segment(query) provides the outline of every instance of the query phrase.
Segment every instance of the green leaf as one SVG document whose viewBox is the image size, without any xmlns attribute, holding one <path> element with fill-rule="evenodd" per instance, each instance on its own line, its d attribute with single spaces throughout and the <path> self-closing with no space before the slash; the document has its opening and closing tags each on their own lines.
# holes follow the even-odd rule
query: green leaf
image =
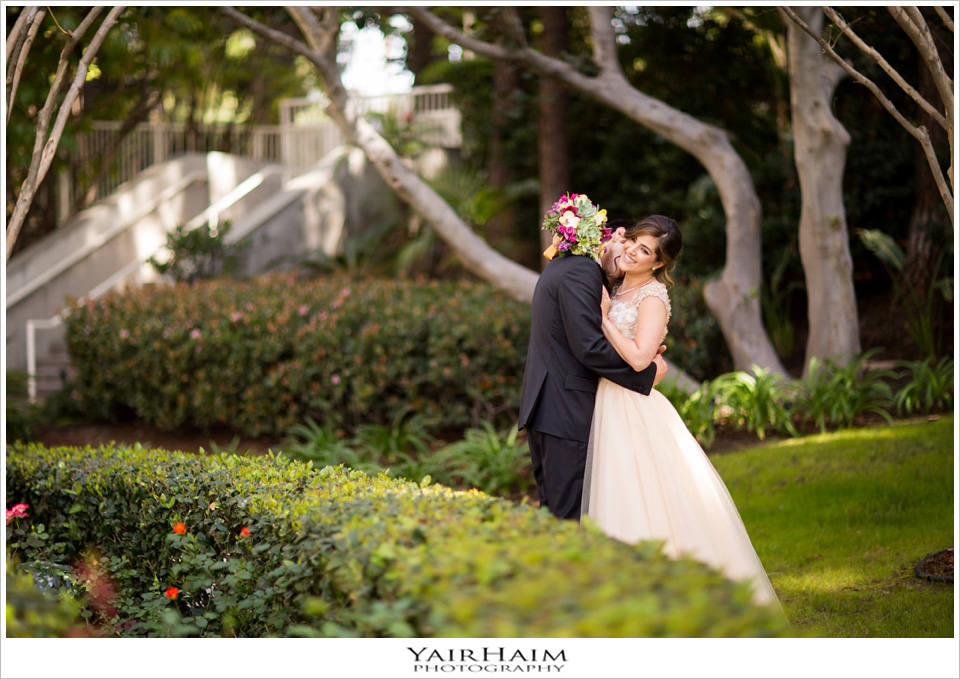
<svg viewBox="0 0 960 679">
<path fill-rule="evenodd" d="M 856 232 L 863 244 L 887 266 L 897 272 L 903 271 L 905 257 L 904 252 L 890 236 L 877 229 L 857 229 Z"/>
</svg>

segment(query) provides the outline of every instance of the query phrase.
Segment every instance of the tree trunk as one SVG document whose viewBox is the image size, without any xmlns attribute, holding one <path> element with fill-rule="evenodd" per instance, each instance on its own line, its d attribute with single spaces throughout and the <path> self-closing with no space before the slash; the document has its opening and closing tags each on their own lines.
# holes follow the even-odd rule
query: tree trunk
<svg viewBox="0 0 960 679">
<path fill-rule="evenodd" d="M 492 134 L 489 141 L 487 163 L 487 179 L 489 185 L 503 189 L 513 181 L 513 173 L 506 149 L 506 142 L 511 125 L 511 110 L 515 94 L 520 85 L 519 70 L 515 64 L 505 64 L 493 70 Z M 503 211 L 489 219 L 484 227 L 487 239 L 495 243 L 501 242 L 503 238 L 512 236 L 514 225 L 513 209 L 509 206 Z M 496 28 L 499 35 L 498 41 L 503 41 L 507 31 L 499 24 Z"/>
<path fill-rule="evenodd" d="M 408 48 L 406 66 L 414 75 L 414 82 L 419 85 L 421 80 L 421 75 L 428 65 L 434 60 L 431 45 L 433 34 L 427 26 L 415 18 L 411 17 L 412 29 L 412 38 L 407 40 Z"/>
<path fill-rule="evenodd" d="M 842 194 L 843 173 L 850 136 L 831 112 L 830 97 L 843 75 L 842 69 L 822 56 L 819 44 L 792 21 L 787 21 L 788 37 L 788 56 L 794 138 L 794 153 L 801 190 L 801 211 L 799 231 L 800 252 L 807 285 L 809 333 L 806 350 L 804 373 L 809 370 L 811 358 L 830 359 L 843 363 L 860 353 L 857 309 L 852 274 L 852 262 Z M 819 7 L 792 8 L 814 31 L 820 31 L 824 17 Z"/>
<path fill-rule="evenodd" d="M 551 77 L 541 77 L 540 82 L 538 141 L 540 192 L 540 215 L 546 214 L 558 198 L 570 190 L 570 168 L 568 134 L 568 96 L 563 83 Z M 559 60 L 567 47 L 568 37 L 568 25 L 565 6 L 545 6 L 539 8 L 544 30 L 542 46 L 543 54 Z M 540 244 L 544 249 L 551 244 L 552 237 L 549 232 L 540 230 Z M 544 257 L 541 261 L 541 267 L 546 267 L 547 261 Z"/>
</svg>

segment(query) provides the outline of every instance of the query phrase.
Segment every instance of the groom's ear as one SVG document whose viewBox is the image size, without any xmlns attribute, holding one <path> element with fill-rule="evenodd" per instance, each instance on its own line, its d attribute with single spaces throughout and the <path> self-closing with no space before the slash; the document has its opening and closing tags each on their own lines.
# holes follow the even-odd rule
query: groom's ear
<svg viewBox="0 0 960 679">
<path fill-rule="evenodd" d="M 615 229 L 612 235 L 614 242 L 621 242 L 625 241 L 625 227 L 619 227 Z"/>
</svg>

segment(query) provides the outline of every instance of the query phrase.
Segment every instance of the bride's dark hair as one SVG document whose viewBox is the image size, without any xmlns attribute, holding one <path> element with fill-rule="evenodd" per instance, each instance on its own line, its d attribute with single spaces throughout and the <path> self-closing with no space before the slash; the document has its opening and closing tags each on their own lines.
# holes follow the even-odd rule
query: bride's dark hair
<svg viewBox="0 0 960 679">
<path fill-rule="evenodd" d="M 657 268 L 654 273 L 655 278 L 668 287 L 674 285 L 670 273 L 675 265 L 675 261 L 680 254 L 682 247 L 682 236 L 678 224 L 671 218 L 660 215 L 648 216 L 625 229 L 625 239 L 635 239 L 644 235 L 649 235 L 657 238 L 657 258 L 663 265 Z"/>
</svg>

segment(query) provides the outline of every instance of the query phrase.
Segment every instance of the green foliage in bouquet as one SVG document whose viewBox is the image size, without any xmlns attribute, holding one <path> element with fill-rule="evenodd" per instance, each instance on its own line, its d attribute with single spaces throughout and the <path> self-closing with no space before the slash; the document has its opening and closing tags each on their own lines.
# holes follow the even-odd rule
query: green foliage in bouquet
<svg viewBox="0 0 960 679">
<path fill-rule="evenodd" d="M 748 588 L 695 561 L 667 559 L 656 542 L 630 546 L 603 536 L 595 527 L 557 520 L 549 514 L 472 491 L 453 491 L 442 486 L 378 477 L 340 467 L 315 468 L 278 457 L 197 456 L 154 450 L 109 447 L 78 449 L 15 445 L 7 452 L 7 494 L 31 506 L 30 520 L 44 525 L 52 540 L 64 543 L 62 560 L 81 559 L 92 549 L 97 551 L 97 565 L 112 594 L 90 621 L 121 636 L 525 637 L 784 636 L 792 632 L 778 612 L 752 605 Z M 26 563 L 35 557 L 26 544 L 15 555 Z"/>
</svg>

